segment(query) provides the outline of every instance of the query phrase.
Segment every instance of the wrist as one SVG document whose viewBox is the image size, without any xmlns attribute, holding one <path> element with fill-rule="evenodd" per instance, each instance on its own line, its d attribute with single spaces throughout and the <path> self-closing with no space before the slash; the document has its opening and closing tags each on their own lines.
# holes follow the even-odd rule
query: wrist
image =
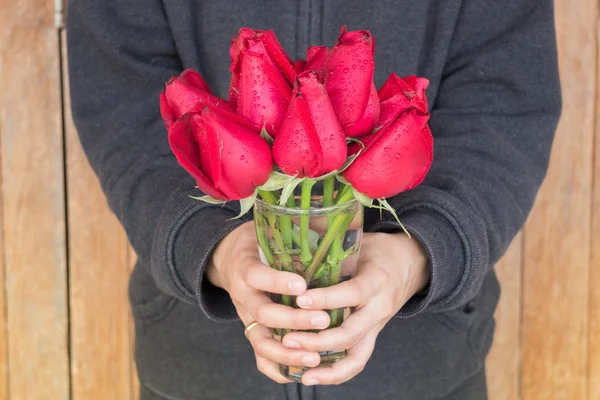
<svg viewBox="0 0 600 400">
<path fill-rule="evenodd" d="M 222 273 L 223 268 L 226 264 L 225 258 L 229 251 L 230 246 L 229 243 L 236 230 L 234 230 L 225 236 L 215 247 L 210 257 L 205 271 L 206 277 L 213 285 L 222 289 L 225 289 L 224 275 Z"/>
<path fill-rule="evenodd" d="M 430 262 L 428 254 L 425 248 L 418 239 L 414 236 L 408 239 L 404 233 L 396 233 L 395 235 L 403 236 L 402 237 L 408 245 L 410 258 L 407 287 L 409 298 L 420 293 L 426 294 L 430 283 L 432 274 Z"/>
</svg>

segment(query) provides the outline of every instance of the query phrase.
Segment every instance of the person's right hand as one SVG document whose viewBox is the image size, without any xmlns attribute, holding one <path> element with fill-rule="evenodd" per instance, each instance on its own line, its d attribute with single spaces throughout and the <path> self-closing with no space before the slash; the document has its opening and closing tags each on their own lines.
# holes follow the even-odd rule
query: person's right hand
<svg viewBox="0 0 600 400">
<path fill-rule="evenodd" d="M 263 264 L 259 257 L 254 222 L 248 222 L 235 229 L 222 240 L 214 251 L 206 272 L 208 278 L 212 283 L 228 292 L 244 325 L 248 326 L 254 320 L 260 324 L 249 331 L 249 339 L 254 349 L 258 370 L 278 383 L 290 383 L 280 374 L 277 363 L 294 366 L 316 367 L 320 362 L 319 353 L 287 348 L 273 338 L 271 328 L 303 330 L 326 329 L 330 322 L 328 314 L 321 310 L 309 310 L 297 309 L 274 303 L 265 292 L 292 295 L 302 295 L 307 289 L 303 277 L 290 272 L 277 271 Z"/>
</svg>

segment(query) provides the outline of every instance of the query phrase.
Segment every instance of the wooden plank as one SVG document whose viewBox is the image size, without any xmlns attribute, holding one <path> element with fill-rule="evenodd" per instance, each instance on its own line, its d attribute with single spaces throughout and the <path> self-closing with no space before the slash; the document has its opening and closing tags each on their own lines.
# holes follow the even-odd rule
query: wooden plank
<svg viewBox="0 0 600 400">
<path fill-rule="evenodd" d="M 130 313 L 130 322 L 131 356 L 131 396 L 132 400 L 139 400 L 139 381 L 136 367 L 134 358 L 135 334 L 133 319 L 133 317 Z M 128 254 L 129 256 L 128 262 L 132 271 L 137 260 L 137 256 L 135 252 L 130 245 Z"/>
<path fill-rule="evenodd" d="M 486 363 L 488 382 L 488 389 L 490 400 L 520 400 L 521 339 L 520 334 L 521 312 L 522 235 L 520 233 L 515 239 L 500 262 L 495 267 L 502 288 L 500 301 L 495 315 L 496 323 L 496 329 L 493 346 L 487 358 Z"/>
<path fill-rule="evenodd" d="M 8 334 L 8 329 L 6 317 L 5 290 L 4 236 L 2 227 L 4 226 L 3 222 L 2 185 L 1 160 L 0 163 L 0 399 L 8 399 L 8 374 L 7 344 Z M 2 93 L 0 90 L 0 104 L 3 103 Z"/>
<path fill-rule="evenodd" d="M 555 2 L 558 40 L 564 104 L 563 115 L 555 142 L 548 176 L 525 230 L 524 252 L 523 343 L 523 361 L 522 394 L 524 400 L 570 400 L 587 398 L 587 353 L 590 246 L 591 191 L 595 97 L 597 0 L 574 0 L 569 2 Z"/>
<path fill-rule="evenodd" d="M 591 247 L 592 255 L 591 260 L 589 286 L 590 294 L 589 317 L 589 328 L 588 339 L 589 343 L 588 356 L 589 361 L 588 398 L 590 400 L 600 399 L 600 118 L 597 117 L 600 115 L 600 70 L 597 70 L 596 85 L 596 111 L 595 147 L 594 158 L 595 162 L 594 171 L 592 213 L 592 233 Z M 597 37 L 597 49 L 600 49 L 600 37 Z M 599 57 L 598 62 L 600 66 L 600 59 Z M 600 56 L 600 50 L 597 55 Z"/>
<path fill-rule="evenodd" d="M 3 184 L 7 318 L 10 399 L 23 400 L 63 400 L 69 398 L 69 379 L 67 339 L 68 335 L 66 273 L 66 243 L 64 206 L 63 147 L 61 126 L 59 52 L 58 37 L 53 18 L 53 2 L 45 0 L 0 0 L 0 91 L 3 97 L 0 115 Z"/>
<path fill-rule="evenodd" d="M 68 194 L 70 301 L 72 396 L 74 400 L 106 399 L 117 400 L 130 400 L 130 356 L 129 311 L 127 292 L 129 269 L 127 261 L 127 240 L 119 223 L 109 209 L 96 177 L 91 169 L 81 148 L 76 131 L 70 116 L 70 99 L 68 95 L 67 63 L 65 58 L 64 66 L 65 88 L 64 106 L 66 119 L 67 179 Z M 66 47 L 63 47 L 63 57 L 66 57 Z M 63 45 L 66 41 L 63 35 Z"/>
</svg>

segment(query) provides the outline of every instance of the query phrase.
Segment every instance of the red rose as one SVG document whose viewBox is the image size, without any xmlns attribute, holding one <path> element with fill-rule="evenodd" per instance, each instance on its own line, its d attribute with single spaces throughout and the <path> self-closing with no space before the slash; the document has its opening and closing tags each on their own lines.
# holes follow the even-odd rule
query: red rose
<svg viewBox="0 0 600 400">
<path fill-rule="evenodd" d="M 375 45 L 374 40 L 369 31 L 355 31 L 347 32 L 345 27 L 343 27 L 337 42 L 329 53 L 325 63 L 323 75 L 325 80 L 325 85 L 333 106 L 347 136 L 354 137 L 360 137 L 371 133 L 375 127 L 378 120 L 380 111 L 376 88 L 373 81 L 374 69 L 374 53 Z M 314 59 L 318 59 L 317 54 Z"/>
<path fill-rule="evenodd" d="M 169 143 L 178 161 L 196 180 L 199 189 L 213 198 L 226 201 L 247 198 L 253 194 L 256 188 L 267 181 L 273 168 L 273 162 L 269 145 L 260 135 L 257 129 L 245 119 L 235 114 L 206 106 L 199 114 L 187 114 L 172 125 L 168 135 Z"/>
<path fill-rule="evenodd" d="M 433 158 L 433 138 L 427 122 L 429 118 L 425 93 L 428 81 L 422 78 L 410 77 L 403 80 L 393 74 L 379 92 L 381 103 L 381 121 L 376 132 L 360 139 L 366 148 L 342 175 L 357 190 L 371 198 L 387 198 L 413 188 L 422 182 L 431 165 Z M 360 147 L 354 144 L 350 149 L 350 153 L 356 153 Z"/>
<path fill-rule="evenodd" d="M 294 91 L 288 112 L 275 138 L 273 146 L 273 154 L 277 164 L 285 174 L 312 178 L 321 176 L 336 170 L 342 166 L 348 153 L 344 134 L 324 86 L 320 81 L 317 73 L 313 71 L 306 71 L 298 76 L 298 86 Z"/>
<path fill-rule="evenodd" d="M 234 110 L 230 103 L 212 94 L 211 90 L 199 73 L 191 69 L 187 69 L 181 73 L 178 77 L 172 77 L 167 83 L 165 89 L 160 96 L 160 110 L 166 126 L 168 130 L 173 123 L 183 115 L 192 112 L 198 112 L 207 106 L 221 109 L 227 111 L 233 112 Z"/>
<path fill-rule="evenodd" d="M 274 136 L 285 114 L 291 98 L 292 86 L 296 76 L 293 62 L 285 52 L 272 31 L 255 31 L 248 28 L 242 28 L 232 42 L 230 50 L 232 79 L 230 84 L 229 97 L 237 112 L 261 128 L 265 126 L 268 133 Z"/>
<path fill-rule="evenodd" d="M 378 93 L 381 104 L 381 112 L 378 127 L 386 125 L 397 118 L 400 114 L 410 109 L 416 109 L 424 114 L 428 113 L 428 104 L 425 92 L 429 84 L 428 80 L 424 78 L 414 76 L 410 76 L 405 78 L 400 78 L 393 72 L 381 88 Z"/>
</svg>

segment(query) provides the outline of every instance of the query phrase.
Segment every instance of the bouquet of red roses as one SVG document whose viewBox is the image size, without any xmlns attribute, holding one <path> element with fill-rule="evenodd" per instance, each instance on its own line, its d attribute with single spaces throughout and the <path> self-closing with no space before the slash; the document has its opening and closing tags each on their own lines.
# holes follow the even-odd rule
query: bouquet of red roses
<svg viewBox="0 0 600 400">
<path fill-rule="evenodd" d="M 385 199 L 413 188 L 422 182 L 431 165 L 433 156 L 433 139 L 427 123 L 429 116 L 425 92 L 429 81 L 414 76 L 400 78 L 393 73 L 378 91 L 374 83 L 374 39 L 369 31 L 347 31 L 344 26 L 334 47 L 314 46 L 307 49 L 306 60 L 292 61 L 280 44 L 273 31 L 257 31 L 243 27 L 233 39 L 230 50 L 232 76 L 227 101 L 214 95 L 199 73 L 190 69 L 170 80 L 160 98 L 161 112 L 166 124 L 170 146 L 181 165 L 193 176 L 204 195 L 195 199 L 215 204 L 240 200 L 242 216 L 253 207 L 258 243 L 263 262 L 274 268 L 303 275 L 309 287 L 327 287 L 355 275 L 362 228 L 362 206 L 375 207 L 395 213 Z M 329 310 L 332 328 L 340 325 L 351 310 Z M 322 366 L 334 361 L 345 355 L 345 349 L 322 354 Z M 282 366 L 282 373 L 291 378 L 298 378 L 303 369 L 292 371 L 293 367 Z M 295 307 L 295 299 L 279 295 L 273 299 L 291 307 Z M 288 332 L 275 329 L 274 334 L 281 339 Z M 313 190 L 318 181 L 323 190 Z"/>
</svg>

